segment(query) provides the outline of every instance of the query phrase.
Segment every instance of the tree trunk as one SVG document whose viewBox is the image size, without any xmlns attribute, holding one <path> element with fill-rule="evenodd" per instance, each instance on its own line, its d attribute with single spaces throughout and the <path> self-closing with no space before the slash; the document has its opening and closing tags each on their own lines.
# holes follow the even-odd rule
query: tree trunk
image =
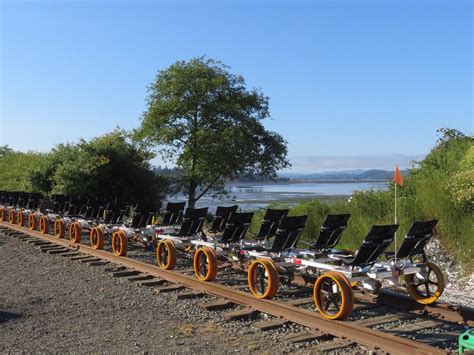
<svg viewBox="0 0 474 355">
<path fill-rule="evenodd" d="M 189 185 L 188 202 L 188 207 L 191 208 L 195 208 L 196 198 L 196 191 L 197 185 L 195 181 L 193 180 L 191 180 Z"/>
</svg>

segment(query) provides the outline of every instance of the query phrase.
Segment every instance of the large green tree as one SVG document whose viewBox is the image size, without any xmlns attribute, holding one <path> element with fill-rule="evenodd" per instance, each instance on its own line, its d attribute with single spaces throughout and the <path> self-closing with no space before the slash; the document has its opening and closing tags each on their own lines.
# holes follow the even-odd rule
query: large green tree
<svg viewBox="0 0 474 355">
<path fill-rule="evenodd" d="M 194 206 L 196 201 L 209 192 L 216 194 L 225 193 L 225 181 L 240 175 L 261 175 L 267 177 L 275 177 L 278 170 L 288 166 L 286 142 L 279 134 L 266 130 L 261 121 L 269 117 L 269 99 L 258 89 L 247 90 L 244 78 L 229 72 L 229 67 L 216 60 L 200 57 L 187 61 L 179 61 L 164 70 L 159 71 L 154 82 L 150 85 L 147 108 L 141 119 L 141 125 L 136 132 L 137 138 L 158 146 L 161 154 L 183 171 L 183 175 L 176 184 L 177 188 L 188 196 L 189 206 Z"/>
<path fill-rule="evenodd" d="M 138 203 L 141 209 L 153 209 L 157 207 L 167 188 L 167 180 L 153 172 L 149 163 L 152 154 L 141 145 L 130 140 L 127 133 L 122 130 L 117 129 L 110 133 L 94 138 L 89 141 L 81 140 L 76 144 L 60 144 L 53 149 L 41 166 L 33 171 L 30 178 L 35 188 L 47 193 L 62 193 L 70 195 L 78 195 L 97 198 L 103 201 L 110 201 L 117 198 L 124 203 Z"/>
</svg>

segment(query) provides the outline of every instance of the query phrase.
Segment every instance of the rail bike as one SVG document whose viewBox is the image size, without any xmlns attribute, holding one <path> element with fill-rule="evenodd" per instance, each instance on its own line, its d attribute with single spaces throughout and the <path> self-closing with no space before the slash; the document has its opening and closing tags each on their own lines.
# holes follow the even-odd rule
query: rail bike
<svg viewBox="0 0 474 355">
<path fill-rule="evenodd" d="M 313 299 L 318 310 L 326 319 L 346 319 L 350 314 L 354 306 L 353 286 L 376 294 L 383 287 L 391 287 L 404 284 L 409 295 L 419 303 L 428 304 L 435 302 L 441 295 L 444 288 L 444 279 L 442 273 L 436 265 L 428 261 L 424 249 L 432 234 L 436 221 L 414 222 L 397 252 L 397 258 L 394 253 L 385 253 L 388 259 L 384 261 L 380 260 L 386 249 L 393 242 L 398 225 L 372 226 L 355 254 L 333 249 L 340 237 L 333 238 L 338 233 L 326 234 L 329 238 L 318 239 L 309 250 L 295 249 L 298 235 L 286 233 L 285 220 L 281 225 L 270 248 L 263 248 L 256 246 L 246 246 L 242 252 L 256 260 L 249 266 L 248 275 L 250 289 L 256 298 L 273 298 L 277 292 L 280 280 L 284 277 L 291 279 L 296 274 L 300 275 L 307 283 L 313 283 Z M 418 255 L 422 258 L 414 260 Z"/>
</svg>

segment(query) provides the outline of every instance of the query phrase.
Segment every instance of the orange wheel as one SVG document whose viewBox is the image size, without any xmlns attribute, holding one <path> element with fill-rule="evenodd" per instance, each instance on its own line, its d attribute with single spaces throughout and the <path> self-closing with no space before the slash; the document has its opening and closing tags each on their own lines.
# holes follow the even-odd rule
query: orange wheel
<svg viewBox="0 0 474 355">
<path fill-rule="evenodd" d="M 177 256 L 176 249 L 172 240 L 161 240 L 157 246 L 156 254 L 157 262 L 158 266 L 162 269 L 166 270 L 170 270 L 174 269 L 177 260 Z"/>
<path fill-rule="evenodd" d="M 113 253 L 117 256 L 126 256 L 128 249 L 128 239 L 124 231 L 120 230 L 118 230 L 112 234 L 112 247 Z"/>
<path fill-rule="evenodd" d="M 204 281 L 210 281 L 214 280 L 217 274 L 218 269 L 218 265 L 217 256 L 215 252 L 212 248 L 206 246 L 198 249 L 195 253 L 193 262 L 195 274 L 199 280 Z"/>
<path fill-rule="evenodd" d="M 445 282 L 444 277 L 441 271 L 434 263 L 426 262 L 427 272 L 405 275 L 406 286 L 408 294 L 420 304 L 431 304 L 437 301 L 443 292 L 445 287 Z"/>
<path fill-rule="evenodd" d="M 43 216 L 40 218 L 39 225 L 39 229 L 41 233 L 45 234 L 49 234 L 49 220 L 47 216 Z"/>
<path fill-rule="evenodd" d="M 81 242 L 81 238 L 82 228 L 79 222 L 74 222 L 70 224 L 69 229 L 69 236 L 70 240 L 74 243 L 79 243 Z"/>
<path fill-rule="evenodd" d="M 36 230 L 38 227 L 38 222 L 37 217 L 35 213 L 30 213 L 28 217 L 29 229 L 32 230 Z"/>
<path fill-rule="evenodd" d="M 9 212 L 9 223 L 12 224 L 16 224 L 16 214 L 15 210 L 11 209 Z"/>
<path fill-rule="evenodd" d="M 19 211 L 17 214 L 17 224 L 22 227 L 25 226 L 26 219 L 25 212 L 23 211 Z"/>
<path fill-rule="evenodd" d="M 5 208 L 1 207 L 0 210 L 0 221 L 5 221 L 6 219 L 6 212 Z"/>
<path fill-rule="evenodd" d="M 316 281 L 314 286 L 313 297 L 316 306 L 323 317 L 327 319 L 334 320 L 338 319 L 343 320 L 349 316 L 354 306 L 354 299 L 351 284 L 345 276 L 338 272 L 330 271 L 320 276 Z"/>
<path fill-rule="evenodd" d="M 63 220 L 61 219 L 56 219 L 54 222 L 54 235 L 58 238 L 64 238 L 65 234 L 65 225 Z"/>
<path fill-rule="evenodd" d="M 104 243 L 104 233 L 102 228 L 100 227 L 93 227 L 90 232 L 90 240 L 91 246 L 95 249 L 103 249 Z"/>
<path fill-rule="evenodd" d="M 261 299 L 270 299 L 274 297 L 278 291 L 279 287 L 279 276 L 277 268 L 274 262 L 269 259 L 259 259 L 254 261 L 253 261 L 248 270 L 248 282 L 250 290 L 255 297 Z"/>
</svg>

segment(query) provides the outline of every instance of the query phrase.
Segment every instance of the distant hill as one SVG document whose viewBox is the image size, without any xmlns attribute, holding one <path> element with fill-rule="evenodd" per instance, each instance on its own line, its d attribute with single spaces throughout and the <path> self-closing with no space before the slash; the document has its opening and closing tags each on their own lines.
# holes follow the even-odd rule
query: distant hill
<svg viewBox="0 0 474 355">
<path fill-rule="evenodd" d="M 377 169 L 372 169 L 370 170 L 359 170 L 337 171 L 317 173 L 307 174 L 297 174 L 293 173 L 283 174 L 280 176 L 289 178 L 295 180 L 303 180 L 326 181 L 364 181 L 371 180 L 369 181 L 377 180 L 384 181 L 392 179 L 394 173 L 393 171 L 389 171 Z M 406 176 L 407 170 L 401 170 L 402 174 Z"/>
</svg>

